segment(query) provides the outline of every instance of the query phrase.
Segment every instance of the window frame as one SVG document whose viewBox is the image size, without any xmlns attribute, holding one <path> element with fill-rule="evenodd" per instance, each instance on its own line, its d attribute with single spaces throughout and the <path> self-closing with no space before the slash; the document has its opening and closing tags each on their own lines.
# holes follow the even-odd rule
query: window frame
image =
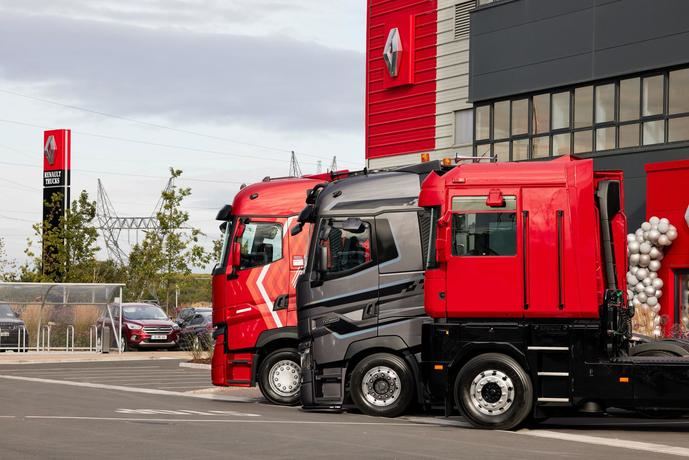
<svg viewBox="0 0 689 460">
<path fill-rule="evenodd" d="M 378 245 L 377 235 L 375 229 L 375 218 L 368 216 L 331 216 L 329 217 L 322 217 L 319 219 L 318 230 L 313 258 L 313 264 L 315 271 L 319 273 L 320 280 L 324 282 L 348 276 L 370 268 L 378 264 L 377 243 Z M 369 249 L 370 247 L 371 260 L 360 265 L 346 270 L 335 272 L 331 272 L 323 271 L 320 266 L 320 249 L 321 233 L 323 229 L 323 225 L 332 225 L 328 223 L 334 221 L 345 221 L 348 217 L 359 218 L 369 227 L 370 234 Z"/>
<path fill-rule="evenodd" d="M 238 272 L 266 266 L 270 264 L 275 263 L 285 258 L 284 229 L 284 223 L 273 220 L 250 220 L 247 222 L 242 223 L 245 227 L 242 236 L 237 237 L 233 232 L 233 245 L 238 243 L 237 238 L 242 238 L 246 232 L 246 226 L 254 224 L 261 225 L 271 225 L 280 227 L 281 249 L 280 257 L 265 264 L 258 265 L 254 265 L 246 267 L 241 264 L 241 256 L 240 259 L 240 265 L 234 269 Z"/>
<path fill-rule="evenodd" d="M 554 157 L 554 136 L 569 133 L 569 153 L 590 156 L 606 155 L 631 151 L 648 151 L 655 150 L 662 145 L 689 144 L 689 138 L 670 141 L 670 120 L 689 117 L 689 111 L 670 114 L 670 73 L 679 70 L 688 70 L 687 64 L 656 70 L 641 72 L 563 87 L 500 98 L 489 101 L 484 101 L 473 108 L 488 107 L 489 113 L 488 139 L 474 140 L 473 151 L 474 157 L 485 157 L 488 153 L 493 161 L 496 161 L 494 145 L 503 142 L 509 142 L 509 161 L 537 161 Z M 662 113 L 643 116 L 643 108 L 644 80 L 651 77 L 662 76 Z M 635 119 L 621 121 L 621 82 L 639 78 L 638 91 L 638 113 Z M 575 127 L 575 90 L 592 86 L 591 126 Z M 599 87 L 613 84 L 614 107 L 612 120 L 601 122 L 596 121 L 596 110 Z M 569 91 L 569 127 L 553 129 L 553 95 Z M 509 102 L 509 137 L 505 139 L 497 139 L 493 138 L 494 124 L 494 104 L 505 101 Z M 528 100 L 528 134 L 512 135 L 512 104 L 525 98 Z M 549 124 L 548 129 L 537 135 L 534 131 L 534 99 L 543 95 L 548 95 Z M 660 142 L 644 145 L 644 123 L 656 121 L 663 123 Z M 637 144 L 620 148 L 620 133 L 623 128 L 633 125 L 638 126 Z M 592 139 L 590 150 L 574 153 L 576 133 L 590 130 Z M 613 147 L 605 150 L 597 150 L 599 131 L 605 128 L 614 128 Z M 514 142 L 528 138 L 528 160 L 515 160 Z M 535 157 L 536 139 L 547 138 L 548 157 Z"/>
<path fill-rule="evenodd" d="M 450 198 L 450 211 L 452 215 L 450 231 L 451 231 L 451 256 L 464 258 L 471 257 L 486 258 L 484 257 L 503 258 L 511 258 L 519 256 L 519 207 L 519 200 L 517 195 L 513 194 L 506 194 L 504 197 L 506 202 L 504 207 L 490 207 L 486 205 L 481 206 L 475 209 L 467 209 L 455 208 L 455 199 L 467 198 L 470 199 L 477 199 L 477 203 L 484 203 L 488 200 L 488 195 L 455 195 Z M 455 240 L 457 232 L 456 223 L 456 215 L 470 215 L 486 214 L 514 214 L 514 254 L 506 255 L 483 255 L 455 254 Z"/>
</svg>

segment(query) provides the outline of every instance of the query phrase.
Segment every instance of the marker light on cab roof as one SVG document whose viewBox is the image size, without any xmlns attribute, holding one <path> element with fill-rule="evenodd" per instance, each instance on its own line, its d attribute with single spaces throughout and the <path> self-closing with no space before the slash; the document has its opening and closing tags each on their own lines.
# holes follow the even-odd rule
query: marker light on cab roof
<svg viewBox="0 0 689 460">
<path fill-rule="evenodd" d="M 421 153 L 421 161 L 422 163 L 429 162 L 430 160 L 430 153 Z"/>
</svg>

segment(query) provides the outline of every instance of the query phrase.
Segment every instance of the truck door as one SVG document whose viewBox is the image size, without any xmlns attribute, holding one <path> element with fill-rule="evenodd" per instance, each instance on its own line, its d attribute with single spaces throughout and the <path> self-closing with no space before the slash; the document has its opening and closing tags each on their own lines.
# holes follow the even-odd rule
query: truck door
<svg viewBox="0 0 689 460">
<path fill-rule="evenodd" d="M 285 218 L 253 219 L 240 223 L 234 239 L 235 264 L 234 271 L 236 277 L 231 283 L 233 287 L 227 315 L 228 339 L 228 350 L 246 349 L 254 347 L 258 336 L 263 330 L 283 327 L 287 319 L 287 304 L 289 280 L 289 262 L 287 258 L 285 222 Z"/>
<path fill-rule="evenodd" d="M 415 211 L 395 212 L 381 214 L 375 218 L 379 274 L 380 297 L 378 306 L 379 316 L 379 325 L 395 321 L 401 318 L 415 317 L 424 315 L 423 296 L 423 265 L 420 230 L 419 226 L 420 220 L 419 213 Z"/>
<path fill-rule="evenodd" d="M 446 299 L 448 316 L 455 317 L 469 316 L 478 318 L 499 317 L 519 317 L 523 315 L 523 296 L 522 253 L 518 243 L 519 229 L 517 190 L 491 190 L 484 193 L 461 191 L 450 199 L 450 240 L 448 244 Z"/>
<path fill-rule="evenodd" d="M 317 244 L 312 259 L 313 266 L 311 288 L 305 293 L 307 297 L 300 304 L 301 313 L 307 313 L 314 344 L 314 359 L 321 364 L 344 359 L 347 348 L 354 341 L 376 336 L 377 331 L 378 273 L 376 252 L 374 219 L 365 217 L 360 218 L 322 218 L 319 223 Z"/>
</svg>

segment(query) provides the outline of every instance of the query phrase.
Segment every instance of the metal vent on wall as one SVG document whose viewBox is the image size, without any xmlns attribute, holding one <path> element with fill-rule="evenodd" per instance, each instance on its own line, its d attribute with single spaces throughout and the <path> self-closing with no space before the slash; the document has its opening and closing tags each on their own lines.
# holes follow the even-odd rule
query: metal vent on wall
<svg viewBox="0 0 689 460">
<path fill-rule="evenodd" d="M 459 39 L 468 38 L 470 30 L 470 11 L 476 7 L 476 0 L 471 0 L 465 2 L 459 3 L 455 5 L 454 30 L 454 38 Z"/>
</svg>

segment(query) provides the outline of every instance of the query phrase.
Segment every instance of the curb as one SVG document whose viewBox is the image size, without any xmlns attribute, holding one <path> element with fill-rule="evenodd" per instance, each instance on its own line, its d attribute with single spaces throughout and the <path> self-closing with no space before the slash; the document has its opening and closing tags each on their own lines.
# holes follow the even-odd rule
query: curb
<svg viewBox="0 0 689 460">
<path fill-rule="evenodd" d="M 179 367 L 186 368 L 198 369 L 207 370 L 211 371 L 211 365 L 209 364 L 194 363 L 186 362 L 181 362 L 180 364 L 179 362 Z"/>
</svg>

